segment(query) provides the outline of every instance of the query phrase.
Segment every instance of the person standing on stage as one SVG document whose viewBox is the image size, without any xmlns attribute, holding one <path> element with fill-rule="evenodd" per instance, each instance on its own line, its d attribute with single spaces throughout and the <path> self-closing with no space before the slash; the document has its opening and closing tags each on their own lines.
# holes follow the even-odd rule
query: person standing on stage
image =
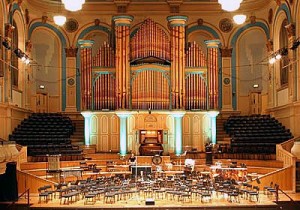
<svg viewBox="0 0 300 210">
<path fill-rule="evenodd" d="M 130 156 L 128 161 L 129 165 L 129 169 L 131 172 L 131 167 L 135 165 L 136 165 L 136 158 L 133 152 L 131 155 L 132 156 Z"/>
</svg>

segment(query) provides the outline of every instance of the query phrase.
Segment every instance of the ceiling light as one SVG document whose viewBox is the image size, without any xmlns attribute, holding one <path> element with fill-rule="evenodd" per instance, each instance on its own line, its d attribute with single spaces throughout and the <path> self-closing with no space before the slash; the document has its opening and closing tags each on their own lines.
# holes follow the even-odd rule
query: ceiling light
<svg viewBox="0 0 300 210">
<path fill-rule="evenodd" d="M 246 20 L 246 15 L 240 14 L 233 16 L 233 19 L 235 23 L 239 25 L 244 23 Z"/>
<path fill-rule="evenodd" d="M 221 7 L 223 10 L 231 12 L 236 10 L 239 9 L 240 5 L 240 2 L 241 4 L 242 0 L 218 0 L 218 3 L 221 4 Z"/>
<path fill-rule="evenodd" d="M 66 17 L 62 15 L 57 15 L 53 17 L 53 19 L 55 23 L 55 24 L 60 26 L 64 25 L 66 21 Z"/>
<path fill-rule="evenodd" d="M 82 6 L 85 2 L 85 0 L 62 0 L 62 2 L 65 6 L 65 9 L 71 11 L 77 11 L 82 9 Z"/>
</svg>

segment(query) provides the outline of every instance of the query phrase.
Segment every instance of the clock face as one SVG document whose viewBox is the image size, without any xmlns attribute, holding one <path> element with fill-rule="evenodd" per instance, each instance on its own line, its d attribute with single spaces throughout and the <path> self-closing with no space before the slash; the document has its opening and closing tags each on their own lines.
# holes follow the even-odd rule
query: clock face
<svg viewBox="0 0 300 210">
<path fill-rule="evenodd" d="M 65 22 L 65 27 L 66 31 L 70 33 L 75 32 L 78 28 L 78 22 L 74 19 L 70 18 L 72 19 L 68 19 L 66 23 Z"/>
<path fill-rule="evenodd" d="M 153 156 L 152 161 L 153 164 L 158 165 L 162 162 L 162 158 L 158 155 L 154 155 L 156 156 Z"/>
</svg>

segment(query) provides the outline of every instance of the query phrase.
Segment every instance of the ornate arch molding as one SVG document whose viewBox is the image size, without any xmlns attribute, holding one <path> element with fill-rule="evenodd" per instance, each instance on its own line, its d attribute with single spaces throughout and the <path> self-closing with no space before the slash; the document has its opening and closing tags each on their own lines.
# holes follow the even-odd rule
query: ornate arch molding
<svg viewBox="0 0 300 210">
<path fill-rule="evenodd" d="M 288 22 L 291 23 L 292 21 L 291 12 L 289 6 L 285 3 L 281 4 L 280 6 L 277 10 L 275 15 L 275 19 L 276 21 L 277 17 L 282 10 L 286 15 Z"/>
<path fill-rule="evenodd" d="M 82 30 L 77 37 L 76 42 L 76 47 L 79 47 L 78 40 L 82 39 L 88 34 L 94 31 L 101 31 L 107 33 L 108 37 L 112 32 L 109 28 L 102 25 L 92 25 L 94 26 L 90 26 Z M 76 74 L 76 107 L 79 112 L 81 104 L 81 96 L 80 98 L 81 93 L 80 76 L 79 74 Z M 80 64 L 81 66 L 80 59 L 80 53 L 77 53 L 76 58 L 76 69 L 80 69 Z"/>
<path fill-rule="evenodd" d="M 268 26 L 265 23 L 261 22 L 257 22 L 253 24 L 250 23 L 240 28 L 232 37 L 230 43 L 231 48 L 232 46 L 232 58 L 231 62 L 232 70 L 232 79 L 231 77 L 232 85 L 232 92 L 235 92 L 235 94 L 237 90 L 236 71 L 236 53 L 237 49 L 236 48 L 236 44 L 240 36 L 249 29 L 255 27 L 263 30 L 268 40 L 269 38 L 270 40 L 270 30 Z M 236 94 L 232 96 L 233 98 L 233 109 L 236 110 L 237 108 L 237 94 Z"/>
<path fill-rule="evenodd" d="M 300 1 L 297 1 L 297 5 L 295 7 L 295 16 L 294 14 L 296 25 L 296 29 L 297 29 L 296 33 L 297 35 L 295 36 L 299 37 L 300 35 L 300 15 L 297 14 L 300 14 Z"/>
<path fill-rule="evenodd" d="M 0 18 L 1 29 L 0 33 L 3 34 L 4 34 L 4 23 L 7 23 L 7 13 L 5 5 L 4 0 L 1 0 L 0 10 L 2 14 Z"/>
<path fill-rule="evenodd" d="M 59 30 L 54 26 L 47 23 L 38 22 L 34 22 L 30 27 L 28 31 L 28 39 L 30 40 L 32 34 L 37 28 L 42 27 L 46 28 L 54 32 L 54 34 L 58 37 L 61 44 L 61 59 L 62 71 L 61 75 L 62 81 L 61 93 L 62 103 L 62 111 L 65 111 L 66 105 L 66 77 L 67 79 L 66 72 L 66 58 L 65 49 L 67 45 L 67 42 L 65 37 L 61 31 Z"/>
<path fill-rule="evenodd" d="M 11 6 L 9 13 L 8 20 L 9 23 L 12 24 L 14 14 L 16 11 L 20 12 L 22 19 L 22 20 L 24 24 L 24 29 L 25 27 L 25 23 L 23 15 L 23 11 L 22 13 L 21 9 L 17 3 L 13 3 Z"/>
<path fill-rule="evenodd" d="M 284 11 L 280 11 L 282 12 L 279 12 L 274 20 L 273 35 L 273 41 L 274 47 L 273 45 L 274 51 L 275 51 L 279 49 L 280 47 L 279 48 L 280 42 L 279 44 L 280 35 L 279 37 L 282 24 L 285 19 L 288 19 L 287 15 Z"/>
<path fill-rule="evenodd" d="M 215 39 L 220 39 L 220 37 L 218 33 L 212 28 L 208 26 L 204 25 L 196 25 L 194 26 L 193 26 L 187 29 L 187 35 L 188 37 L 190 33 L 197 31 L 205 31 L 212 35 L 214 38 Z"/>
</svg>

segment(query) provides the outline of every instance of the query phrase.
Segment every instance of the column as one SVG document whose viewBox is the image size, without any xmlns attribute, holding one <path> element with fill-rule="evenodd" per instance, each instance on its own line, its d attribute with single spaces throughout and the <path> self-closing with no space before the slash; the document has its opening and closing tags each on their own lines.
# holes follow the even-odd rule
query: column
<svg viewBox="0 0 300 210">
<path fill-rule="evenodd" d="M 288 58 L 290 61 L 288 68 L 288 89 L 289 95 L 288 93 L 289 103 L 291 103 L 297 100 L 297 74 L 295 66 L 295 64 L 290 64 L 295 60 L 297 60 L 295 51 L 290 51 L 288 54 Z M 296 38 L 295 25 L 292 23 L 291 23 L 286 26 L 285 27 L 287 31 L 288 37 L 288 49 L 291 49 Z"/>
<path fill-rule="evenodd" d="M 81 100 L 81 110 L 91 110 L 92 108 L 92 47 L 94 43 L 94 41 L 90 40 L 79 40 L 78 43 L 80 46 L 80 64 L 81 62 L 80 71 L 80 80 Z"/>
<path fill-rule="evenodd" d="M 218 116 L 219 112 L 220 111 L 216 111 L 212 110 L 214 111 L 208 111 L 207 113 L 210 118 L 210 136 L 211 142 L 214 146 L 216 143 L 216 117 Z"/>
<path fill-rule="evenodd" d="M 65 48 L 66 56 L 66 85 L 67 83 L 66 90 L 66 107 L 65 111 L 68 112 L 75 112 L 77 111 L 76 106 L 76 77 L 77 73 L 76 64 L 76 58 L 78 50 L 78 48 L 75 48 L 71 47 L 69 48 Z"/>
<path fill-rule="evenodd" d="M 89 111 L 85 111 L 80 113 L 83 115 L 84 119 L 84 132 L 85 146 L 89 146 L 90 144 L 90 132 L 91 128 L 90 121 L 92 113 L 92 112 Z"/>
<path fill-rule="evenodd" d="M 120 134 L 120 155 L 125 156 L 127 153 L 127 118 L 132 114 L 128 111 L 116 111 L 116 115 L 120 118 L 119 128 Z"/>
<path fill-rule="evenodd" d="M 207 40 L 205 42 L 207 46 L 207 76 L 208 96 L 208 109 L 218 109 L 219 107 L 218 101 L 219 99 L 219 92 L 218 88 L 219 86 L 218 82 L 219 82 L 218 76 L 219 76 L 218 72 L 219 68 L 218 63 L 218 52 L 220 41 L 218 40 Z"/>
<path fill-rule="evenodd" d="M 132 16 L 123 15 L 121 16 L 114 16 L 113 19 L 115 23 L 116 50 L 116 81 L 117 103 L 117 109 L 128 109 L 130 105 L 130 56 L 130 47 L 129 43 L 130 39 L 130 25 L 133 19 Z"/>
<path fill-rule="evenodd" d="M 35 88 L 35 83 L 33 83 L 32 79 L 29 79 L 33 77 L 32 74 L 33 74 L 32 70 L 31 65 L 26 65 L 25 68 L 25 79 L 24 84 L 25 82 L 24 90 L 24 94 L 25 108 L 33 110 L 32 107 L 31 101 L 32 94 L 36 92 L 32 89 Z M 25 52 L 28 57 L 31 58 L 32 56 L 31 57 L 32 44 L 30 40 L 27 40 L 25 44 Z"/>
<path fill-rule="evenodd" d="M 185 111 L 173 111 L 175 112 L 171 112 L 171 114 L 174 118 L 175 125 L 174 129 L 175 147 L 175 155 L 181 155 L 182 153 L 182 119 L 185 113 Z"/>
<path fill-rule="evenodd" d="M 184 109 L 185 93 L 185 29 L 187 18 L 186 16 L 168 16 L 167 19 L 171 28 L 171 79 L 172 109 Z"/>
<path fill-rule="evenodd" d="M 271 108 L 275 106 L 276 100 L 276 89 L 275 72 L 274 65 L 270 65 L 272 64 L 268 65 L 268 91 L 268 108 Z M 273 52 L 273 42 L 272 40 L 268 40 L 266 45 L 268 54 L 272 54 Z"/>
<path fill-rule="evenodd" d="M 220 48 L 222 60 L 222 68 L 221 72 L 222 84 L 222 92 L 221 96 L 222 98 L 222 110 L 225 111 L 231 111 L 233 110 L 232 101 L 233 95 L 234 97 L 236 93 L 233 93 L 232 90 L 232 75 L 231 68 L 232 52 L 232 48 L 224 47 L 222 48 Z"/>
<path fill-rule="evenodd" d="M 4 101 L 10 103 L 12 102 L 12 89 L 11 72 L 11 68 L 9 65 L 5 65 L 4 72 Z M 6 48 L 5 51 L 5 59 L 6 63 L 11 64 L 11 51 L 14 50 L 11 45 L 12 33 L 14 28 L 11 24 L 7 23 L 6 25 L 5 23 L 5 40 L 7 40 L 7 42 L 10 48 Z"/>
</svg>

